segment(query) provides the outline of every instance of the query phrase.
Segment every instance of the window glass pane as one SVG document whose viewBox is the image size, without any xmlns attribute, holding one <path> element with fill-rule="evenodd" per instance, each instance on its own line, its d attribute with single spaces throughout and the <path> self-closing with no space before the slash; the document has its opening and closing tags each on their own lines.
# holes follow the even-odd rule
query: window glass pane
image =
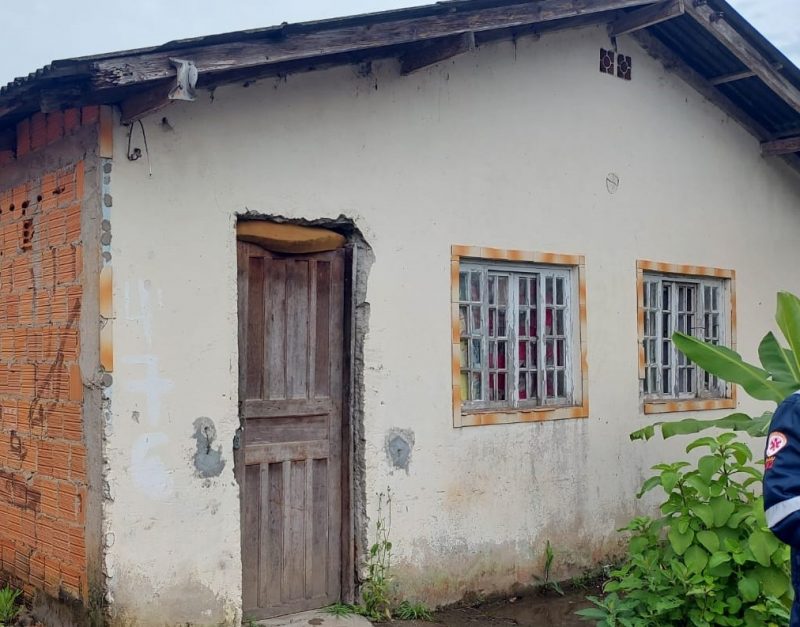
<svg viewBox="0 0 800 627">
<path fill-rule="evenodd" d="M 468 281 L 469 283 L 468 273 L 464 272 L 459 272 L 459 301 L 468 301 Z"/>
</svg>

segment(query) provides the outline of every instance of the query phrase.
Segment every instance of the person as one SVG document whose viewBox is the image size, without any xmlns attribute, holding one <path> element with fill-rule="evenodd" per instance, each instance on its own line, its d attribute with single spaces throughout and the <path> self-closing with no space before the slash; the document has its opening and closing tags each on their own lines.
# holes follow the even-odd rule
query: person
<svg viewBox="0 0 800 627">
<path fill-rule="evenodd" d="M 765 458 L 763 487 L 764 505 L 767 524 L 771 531 L 782 541 L 791 547 L 791 576 L 794 598 L 791 614 L 790 627 L 800 627 L 800 390 L 786 398 L 779 406 L 772 418 L 765 447 Z"/>
</svg>

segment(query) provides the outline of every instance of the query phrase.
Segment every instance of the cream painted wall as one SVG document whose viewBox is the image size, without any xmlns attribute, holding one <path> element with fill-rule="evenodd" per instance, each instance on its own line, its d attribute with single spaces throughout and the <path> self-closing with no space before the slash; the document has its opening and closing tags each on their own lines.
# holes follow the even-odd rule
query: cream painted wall
<svg viewBox="0 0 800 627">
<path fill-rule="evenodd" d="M 367 294 L 371 309 L 365 356 L 367 495 L 374 514 L 375 494 L 389 486 L 394 494 L 392 529 L 398 582 L 404 594 L 437 603 L 457 600 L 468 590 L 493 591 L 541 573 L 545 542 L 552 541 L 560 576 L 599 562 L 618 548 L 617 528 L 646 506 L 632 497 L 650 465 L 682 450 L 683 442 L 630 443 L 626 434 L 650 421 L 640 414 L 637 374 L 635 262 L 639 258 L 731 268 L 737 270 L 739 345 L 749 357 L 771 322 L 776 289 L 800 290 L 796 242 L 800 228 L 800 177 L 778 162 L 761 159 L 756 140 L 623 37 L 619 50 L 633 56 L 633 82 L 598 73 L 598 48 L 609 43 L 601 27 L 488 46 L 405 78 L 393 62 L 377 63 L 366 78 L 350 67 L 219 89 L 193 103 L 177 103 L 145 120 L 153 175 L 149 177 L 146 160 L 126 161 L 127 129 L 118 128 L 115 136 L 113 228 L 115 377 L 107 451 L 111 497 L 107 524 L 115 536 L 108 550 L 112 595 L 118 612 L 148 618 L 157 607 L 164 622 L 231 619 L 240 602 L 238 491 L 232 474 L 231 441 L 238 422 L 234 215 L 247 210 L 304 218 L 350 216 L 376 252 Z M 588 280 L 589 420 L 453 429 L 450 388 L 449 254 L 453 243 L 585 254 Z M 214 420 L 226 464 L 221 476 L 203 480 L 193 471 L 193 421 L 202 415 Z M 385 433 L 394 426 L 412 430 L 416 436 L 409 471 L 392 471 L 384 447 Z M 604 182 L 611 171 L 620 177 L 619 191 L 611 196 Z"/>
</svg>

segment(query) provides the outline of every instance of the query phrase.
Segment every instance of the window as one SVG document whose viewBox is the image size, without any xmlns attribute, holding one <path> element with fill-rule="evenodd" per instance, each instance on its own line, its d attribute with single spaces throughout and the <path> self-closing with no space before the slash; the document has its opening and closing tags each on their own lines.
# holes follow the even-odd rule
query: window
<svg viewBox="0 0 800 627">
<path fill-rule="evenodd" d="M 466 249 L 464 255 L 455 254 L 466 247 L 454 247 L 454 333 L 454 413 L 457 426 L 579 416 L 574 408 L 584 409 L 582 367 L 584 353 L 581 342 L 584 305 L 579 286 L 579 269 L 583 258 L 477 248 Z M 541 259 L 552 261 L 570 261 L 575 264 L 543 263 Z"/>
<path fill-rule="evenodd" d="M 729 402 L 695 403 L 691 401 L 719 400 L 729 401 L 733 398 L 731 388 L 716 377 L 704 371 L 676 349 L 671 338 L 676 331 L 719 345 L 733 347 L 733 271 L 645 262 L 639 262 L 640 347 L 640 373 L 646 413 L 730 407 L 736 406 Z"/>
</svg>

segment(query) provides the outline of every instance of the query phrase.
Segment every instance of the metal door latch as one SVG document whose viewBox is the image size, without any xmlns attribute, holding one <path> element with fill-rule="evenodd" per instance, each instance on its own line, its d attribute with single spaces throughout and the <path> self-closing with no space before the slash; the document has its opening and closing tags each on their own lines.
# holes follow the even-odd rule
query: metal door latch
<svg viewBox="0 0 800 627">
<path fill-rule="evenodd" d="M 234 435 L 233 440 L 233 450 L 239 450 L 241 447 L 241 441 L 242 431 L 243 431 L 242 427 L 238 427 Z"/>
</svg>

